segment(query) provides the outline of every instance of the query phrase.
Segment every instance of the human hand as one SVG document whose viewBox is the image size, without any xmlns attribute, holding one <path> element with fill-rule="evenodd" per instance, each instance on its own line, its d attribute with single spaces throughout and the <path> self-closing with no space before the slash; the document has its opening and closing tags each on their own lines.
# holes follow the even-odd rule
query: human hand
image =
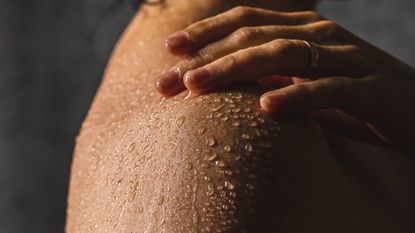
<svg viewBox="0 0 415 233">
<path fill-rule="evenodd" d="M 253 80 L 261 80 L 265 77 L 278 80 L 285 80 L 282 88 L 265 93 L 260 99 L 260 104 L 265 111 L 274 114 L 283 114 L 302 111 L 307 112 L 324 109 L 340 109 L 369 126 L 383 141 L 404 151 L 415 152 L 415 120 L 415 70 L 354 35 L 333 22 L 322 17 L 314 12 L 303 12 L 283 13 L 263 9 L 246 7 L 236 7 L 226 12 L 193 24 L 167 38 L 166 45 L 170 53 L 183 58 L 176 66 L 157 80 L 157 90 L 165 96 L 172 96 L 186 89 L 199 93 L 205 93 L 235 83 Z M 287 77 L 297 77 L 304 80 L 299 82 L 292 78 L 287 82 Z"/>
</svg>

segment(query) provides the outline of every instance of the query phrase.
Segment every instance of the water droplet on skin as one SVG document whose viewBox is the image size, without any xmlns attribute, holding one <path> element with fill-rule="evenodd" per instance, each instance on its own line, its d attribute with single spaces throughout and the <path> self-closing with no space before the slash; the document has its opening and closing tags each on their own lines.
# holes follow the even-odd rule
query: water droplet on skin
<svg viewBox="0 0 415 233">
<path fill-rule="evenodd" d="M 244 96 L 240 93 L 236 93 L 234 96 L 235 99 L 242 99 L 243 97 Z"/>
<path fill-rule="evenodd" d="M 219 98 L 215 98 L 214 101 L 214 102 L 219 103 L 223 101 Z"/>
<path fill-rule="evenodd" d="M 219 118 L 223 116 L 223 113 L 221 112 L 217 112 L 219 113 L 215 113 L 214 116 L 215 118 Z"/>
<path fill-rule="evenodd" d="M 243 134 L 242 137 L 243 139 L 250 140 L 254 138 L 250 135 L 248 134 Z"/>
<path fill-rule="evenodd" d="M 183 125 L 185 121 L 185 116 L 182 116 L 177 119 L 177 124 L 179 127 Z"/>
<path fill-rule="evenodd" d="M 212 112 L 216 112 L 220 110 L 222 108 L 223 108 L 224 105 L 222 105 L 224 104 L 220 105 L 211 109 Z"/>
<path fill-rule="evenodd" d="M 194 98 L 199 96 L 199 94 L 194 93 L 191 91 L 189 91 L 188 94 L 184 99 L 185 100 L 193 99 Z"/>
<path fill-rule="evenodd" d="M 228 170 L 227 171 L 226 169 L 225 174 L 229 176 L 233 176 L 233 172 Z"/>
<path fill-rule="evenodd" d="M 131 193 L 128 197 L 128 202 L 130 202 L 130 203 L 134 201 L 136 196 L 137 192 L 136 193 L 135 191 Z"/>
<path fill-rule="evenodd" d="M 235 185 L 234 185 L 230 182 L 229 181 L 225 181 L 225 183 L 224 183 L 226 188 L 229 190 L 234 190 L 235 189 Z"/>
<path fill-rule="evenodd" d="M 220 168 L 222 168 L 226 167 L 226 163 L 224 161 L 220 160 L 219 160 L 215 162 L 216 166 Z"/>
<path fill-rule="evenodd" d="M 227 145 L 224 147 L 224 151 L 226 152 L 230 152 L 232 150 L 231 146 Z"/>
<path fill-rule="evenodd" d="M 236 121 L 232 123 L 233 126 L 238 127 L 240 126 L 240 122 L 238 121 Z"/>
<path fill-rule="evenodd" d="M 228 119 L 228 116 L 224 116 L 224 117 L 220 119 L 225 122 L 228 121 L 229 117 Z"/>
<path fill-rule="evenodd" d="M 187 170 L 191 170 L 193 168 L 193 164 L 189 162 L 190 163 L 187 163 L 185 167 Z"/>
<path fill-rule="evenodd" d="M 209 161 L 213 161 L 217 159 L 218 158 L 218 154 L 217 153 L 213 153 L 206 159 Z"/>
<path fill-rule="evenodd" d="M 211 177 L 205 176 L 204 179 L 206 182 L 211 182 Z"/>
<path fill-rule="evenodd" d="M 203 127 L 199 129 L 198 132 L 200 134 L 204 134 L 206 132 L 206 128 L 204 127 Z"/>
<path fill-rule="evenodd" d="M 128 152 L 132 153 L 133 152 L 134 152 L 136 147 L 136 143 L 131 143 L 128 147 Z"/>
<path fill-rule="evenodd" d="M 226 98 L 225 101 L 232 104 L 233 103 L 235 102 L 231 99 L 229 98 Z"/>
<path fill-rule="evenodd" d="M 243 110 L 239 107 L 237 107 L 233 109 L 232 112 L 234 113 L 238 113 L 242 111 Z"/>
<path fill-rule="evenodd" d="M 210 167 L 210 165 L 205 163 L 204 163 L 200 166 L 204 169 L 206 169 Z"/>
<path fill-rule="evenodd" d="M 219 190 L 223 190 L 224 188 L 224 186 L 220 185 L 216 188 Z"/>
<path fill-rule="evenodd" d="M 207 139 L 206 144 L 211 147 L 214 147 L 216 144 L 217 143 L 215 138 L 211 137 Z"/>
<path fill-rule="evenodd" d="M 209 114 L 205 117 L 208 119 L 213 119 L 213 114 Z"/>
<path fill-rule="evenodd" d="M 252 111 L 253 110 L 249 107 L 246 107 L 246 109 L 245 107 L 243 111 L 246 113 L 248 113 Z"/>
<path fill-rule="evenodd" d="M 258 120 L 259 123 L 264 124 L 265 122 L 265 120 L 261 117 L 259 117 Z"/>
<path fill-rule="evenodd" d="M 214 194 L 214 188 L 212 184 L 208 184 L 208 192 L 206 194 L 209 196 L 213 196 Z"/>
<path fill-rule="evenodd" d="M 164 196 L 160 196 L 157 200 L 157 204 L 160 205 L 162 205 L 164 202 Z"/>
<path fill-rule="evenodd" d="M 249 143 L 247 143 L 244 148 L 246 150 L 244 151 L 251 152 L 252 152 L 253 148 L 251 144 Z"/>
</svg>

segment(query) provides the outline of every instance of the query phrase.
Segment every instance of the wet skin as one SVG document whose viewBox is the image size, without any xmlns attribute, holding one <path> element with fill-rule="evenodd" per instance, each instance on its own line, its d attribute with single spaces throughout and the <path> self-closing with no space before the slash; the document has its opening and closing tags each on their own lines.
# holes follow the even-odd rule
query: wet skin
<svg viewBox="0 0 415 233">
<path fill-rule="evenodd" d="M 389 222 L 377 223 L 375 219 L 382 219 L 386 209 L 381 205 L 374 209 L 357 190 L 353 184 L 338 166 L 317 124 L 303 114 L 275 119 L 262 112 L 257 102 L 266 87 L 252 83 L 238 86 L 185 100 L 186 92 L 170 99 L 163 99 L 153 87 L 154 80 L 165 70 L 177 63 L 177 59 L 169 55 L 162 46 L 165 36 L 193 22 L 225 10 L 222 4 L 211 5 L 203 1 L 192 1 L 192 6 L 178 2 L 172 5 L 156 7 L 143 7 L 133 20 L 117 47 L 108 66 L 104 79 L 78 137 L 72 167 L 66 232 L 300 232 L 406 232 L 400 228 L 400 221 L 392 217 Z"/>
</svg>

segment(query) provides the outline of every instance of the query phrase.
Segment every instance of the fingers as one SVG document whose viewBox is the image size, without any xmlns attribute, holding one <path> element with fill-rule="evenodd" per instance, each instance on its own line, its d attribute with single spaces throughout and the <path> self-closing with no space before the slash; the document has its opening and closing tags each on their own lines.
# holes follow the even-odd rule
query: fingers
<svg viewBox="0 0 415 233">
<path fill-rule="evenodd" d="M 172 54 L 181 56 L 189 54 L 209 43 L 215 41 L 228 35 L 239 28 L 243 27 L 263 25 L 299 25 L 317 21 L 322 19 L 322 17 L 316 13 L 310 12 L 282 13 L 258 8 L 246 7 L 236 7 L 226 12 L 198 22 L 181 31 L 175 33 L 168 37 L 165 42 L 166 46 Z"/>
<path fill-rule="evenodd" d="M 360 107 L 357 105 L 365 105 L 366 98 L 361 86 L 359 84 L 359 80 L 341 77 L 334 77 L 332 78 L 326 78 L 304 83 L 296 84 L 274 91 L 266 93 L 260 98 L 260 103 L 263 110 L 272 114 L 283 114 L 295 112 L 319 110 L 324 109 L 332 109 L 334 108 L 343 109 L 347 111 L 353 111 Z"/>
<path fill-rule="evenodd" d="M 185 87 L 182 79 L 180 78 L 182 75 L 179 68 L 175 67 L 175 68 L 171 69 L 162 75 L 156 80 L 155 85 L 157 91 L 162 94 L 166 97 L 171 97 L 185 89 Z"/>
<path fill-rule="evenodd" d="M 156 85 L 158 91 L 166 96 L 170 96 L 185 89 L 185 86 L 180 81 L 186 72 L 208 64 L 220 58 L 240 50 L 272 41 L 276 38 L 286 38 L 299 39 L 311 41 L 316 41 L 309 32 L 309 28 L 302 26 L 262 26 L 258 27 L 244 27 L 237 30 L 230 35 L 216 42 L 209 44 L 190 56 L 188 56 L 177 64 L 174 69 L 167 72 L 158 79 Z"/>
<path fill-rule="evenodd" d="M 309 65 L 310 61 L 310 50 L 306 43 L 300 40 L 277 39 L 268 43 L 246 49 L 241 50 L 218 59 L 211 63 L 191 71 L 187 72 L 184 76 L 184 84 L 188 89 L 198 93 L 202 93 L 237 82 L 242 82 L 276 74 L 287 76 L 302 76 Z M 361 51 L 356 46 L 326 46 L 316 45 L 319 52 L 319 65 L 313 70 L 313 74 L 320 77 L 335 76 L 351 76 L 351 77 L 363 75 L 368 72 L 364 61 L 361 57 Z"/>
<path fill-rule="evenodd" d="M 345 43 L 350 42 L 348 37 L 336 38 L 340 35 L 349 33 L 329 20 L 322 20 L 304 25 L 286 26 L 279 25 L 251 27 L 243 27 L 238 29 L 225 38 L 209 44 L 191 55 L 186 57 L 174 67 L 180 72 L 169 72 L 163 75 L 157 81 L 157 89 L 166 96 L 170 96 L 183 90 L 185 87 L 180 81 L 183 74 L 190 70 L 203 66 L 232 53 L 240 50 L 272 41 L 276 38 L 283 39 L 297 39 L 320 43 L 337 40 L 338 43 L 342 41 Z M 169 78 L 173 78 L 174 73 L 176 81 L 172 82 Z M 307 14 L 305 13 L 296 13 L 299 14 Z"/>
</svg>

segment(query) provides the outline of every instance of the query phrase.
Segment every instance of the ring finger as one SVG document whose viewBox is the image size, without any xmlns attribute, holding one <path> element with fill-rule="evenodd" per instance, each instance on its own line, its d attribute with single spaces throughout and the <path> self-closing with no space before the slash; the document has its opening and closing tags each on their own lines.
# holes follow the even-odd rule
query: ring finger
<svg viewBox="0 0 415 233">
<path fill-rule="evenodd" d="M 288 76 L 302 76 L 309 65 L 310 61 L 310 51 L 308 45 L 301 40 L 283 39 L 278 39 L 267 43 L 245 49 L 239 50 L 216 60 L 204 66 L 188 72 L 184 75 L 184 85 L 190 90 L 201 93 L 225 86 L 231 83 L 237 82 L 241 82 L 276 74 Z M 368 61 L 364 59 L 362 49 L 356 46 L 348 45 L 342 45 L 330 46 L 313 44 L 318 49 L 319 55 L 319 61 L 318 65 L 313 71 L 313 75 L 318 77 L 337 76 L 343 76 L 354 77 L 366 75 L 371 71 L 371 67 Z"/>
</svg>

